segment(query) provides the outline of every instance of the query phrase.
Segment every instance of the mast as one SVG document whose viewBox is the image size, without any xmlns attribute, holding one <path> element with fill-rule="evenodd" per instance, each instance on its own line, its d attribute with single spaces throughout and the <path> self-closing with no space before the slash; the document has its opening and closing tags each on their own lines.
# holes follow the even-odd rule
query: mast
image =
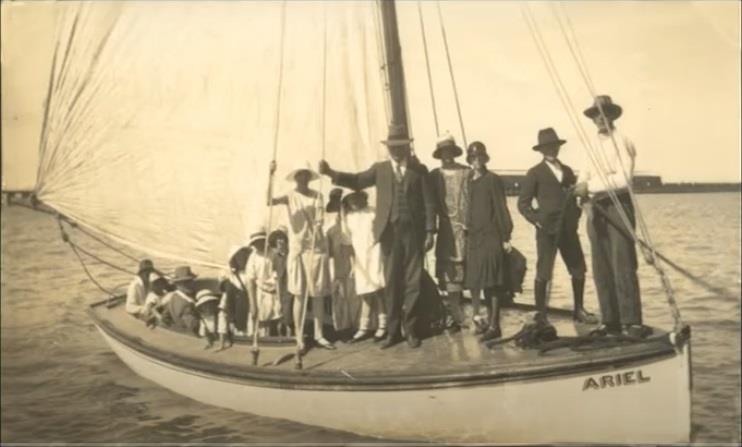
<svg viewBox="0 0 742 447">
<path fill-rule="evenodd" d="M 399 35 L 395 0 L 379 0 L 386 59 L 385 63 L 388 77 L 388 89 L 390 97 L 391 113 L 389 126 L 399 126 L 404 129 L 404 136 L 409 138 L 408 118 L 407 114 L 405 84 L 404 72 Z"/>
</svg>

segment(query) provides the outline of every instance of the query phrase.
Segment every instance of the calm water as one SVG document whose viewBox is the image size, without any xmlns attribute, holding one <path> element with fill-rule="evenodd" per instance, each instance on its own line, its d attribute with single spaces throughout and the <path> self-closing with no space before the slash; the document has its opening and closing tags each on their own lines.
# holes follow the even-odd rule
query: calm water
<svg viewBox="0 0 742 447">
<path fill-rule="evenodd" d="M 102 297 L 95 287 L 87 280 L 71 250 L 61 241 L 55 222 L 50 217 L 17 207 L 2 208 L 1 388 L 2 442 L 303 442 L 360 442 L 372 440 L 349 434 L 219 409 L 197 403 L 161 388 L 135 375 L 109 350 L 85 314 L 86 305 Z M 699 288 L 675 273 L 672 277 L 684 320 L 693 326 L 693 430 L 695 442 L 734 443 L 740 442 L 740 193 L 717 194 L 649 195 L 639 197 L 658 249 L 678 263 L 730 292 L 727 296 L 718 296 Z M 668 328 L 672 321 L 658 280 L 652 268 L 643 264 L 640 271 L 647 323 Z M 514 244 L 529 257 L 528 285 L 532 283 L 534 252 L 533 231 L 515 212 Z M 562 265 L 557 266 L 552 304 L 566 306 L 570 305 L 568 277 Z M 127 282 L 126 276 L 95 265 L 92 270 L 108 288 Z M 79 236 L 75 239 L 107 259 L 125 261 Z M 587 307 L 598 309 L 591 284 L 587 291 Z M 530 286 L 522 300 L 532 300 Z M 589 256 L 589 247 L 583 234 L 583 243 Z M 514 200 L 509 200 L 511 212 L 515 211 Z"/>
</svg>

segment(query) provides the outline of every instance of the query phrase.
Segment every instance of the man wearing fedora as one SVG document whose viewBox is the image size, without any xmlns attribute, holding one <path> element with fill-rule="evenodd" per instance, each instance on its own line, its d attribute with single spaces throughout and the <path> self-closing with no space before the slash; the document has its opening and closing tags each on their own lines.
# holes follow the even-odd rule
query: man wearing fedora
<svg viewBox="0 0 742 447">
<path fill-rule="evenodd" d="M 630 190 L 634 169 L 636 150 L 632 142 L 618 131 L 614 123 L 622 114 L 622 108 L 613 102 L 610 96 L 602 95 L 596 97 L 593 105 L 585 110 L 584 114 L 593 121 L 598 130 L 596 150 L 597 159 L 602 161 L 600 167 L 586 166 L 580 173 L 580 177 L 574 193 L 589 200 L 591 205 L 588 221 L 588 230 L 592 251 L 593 274 L 600 305 L 602 325 L 595 331 L 599 334 L 618 333 L 639 337 L 647 336 L 652 331 L 642 324 L 642 313 L 637 270 L 637 255 L 634 241 L 624 235 L 622 230 L 614 227 L 609 221 L 622 222 L 622 215 L 627 219 L 632 231 L 635 229 L 635 216 Z"/>
<path fill-rule="evenodd" d="M 469 167 L 454 160 L 464 153 L 449 133 L 439 138 L 432 157 L 441 160 L 441 166 L 431 171 L 430 176 L 431 186 L 435 196 L 436 214 L 438 219 L 435 256 L 436 256 L 436 273 L 439 289 L 447 292 L 447 306 L 453 320 L 450 330 L 454 333 L 466 325 L 461 307 L 461 297 L 463 289 L 466 248 L 466 237 L 469 202 L 469 190 L 468 185 L 470 173 Z"/>
<path fill-rule="evenodd" d="M 402 325 L 404 327 L 408 343 L 413 349 L 421 345 L 415 329 L 417 318 L 415 306 L 420 296 L 424 253 L 433 246 L 435 225 L 435 205 L 428 181 L 427 169 L 411 156 L 410 139 L 405 125 L 391 124 L 388 138 L 382 142 L 387 146 L 390 156 L 389 160 L 375 163 L 368 169 L 359 173 L 344 173 L 333 170 L 325 160 L 320 161 L 319 172 L 330 177 L 334 184 L 357 190 L 376 186 L 376 213 L 373 227 L 375 240 L 380 241 L 385 265 L 386 287 L 386 299 L 388 315 L 388 337 L 382 348 L 391 347 L 402 340 Z"/>
<path fill-rule="evenodd" d="M 546 322 L 547 286 L 552 277 L 557 250 L 567 267 L 571 277 L 574 303 L 573 320 L 585 323 L 597 323 L 595 317 L 584 309 L 583 303 L 586 265 L 577 230 L 581 211 L 577 205 L 575 196 L 571 194 L 570 190 L 576 182 L 576 177 L 572 169 L 558 159 L 560 148 L 566 141 L 559 138 L 555 130 L 551 128 L 539 130 L 537 143 L 532 149 L 542 153 L 544 159 L 528 171 L 522 185 L 518 201 L 518 210 L 536 229 L 537 253 L 537 264 L 534 291 L 539 319 Z M 534 208 L 533 203 L 534 199 L 538 205 Z"/>
</svg>

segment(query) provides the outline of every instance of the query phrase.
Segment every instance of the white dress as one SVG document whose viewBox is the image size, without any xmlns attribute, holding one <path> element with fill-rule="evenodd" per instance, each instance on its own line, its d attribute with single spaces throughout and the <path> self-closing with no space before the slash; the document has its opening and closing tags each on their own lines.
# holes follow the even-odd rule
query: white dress
<svg viewBox="0 0 742 447">
<path fill-rule="evenodd" d="M 278 292 L 278 276 L 269 257 L 267 259 L 263 254 L 256 251 L 252 253 L 247 263 L 245 271 L 247 280 L 256 282 L 256 298 L 258 310 L 258 319 L 262 322 L 274 320 L 280 318 L 281 314 L 281 307 L 280 298 Z"/>
<path fill-rule="evenodd" d="M 295 296 L 304 296 L 308 275 L 310 279 L 308 292 L 309 297 L 323 297 L 331 295 L 327 241 L 320 227 L 314 236 L 315 222 L 322 222 L 324 202 L 321 194 L 315 191 L 308 197 L 293 190 L 287 193 L 289 221 L 289 250 L 287 266 L 287 286 L 289 293 Z"/>
<path fill-rule="evenodd" d="M 363 295 L 380 290 L 385 287 L 384 267 L 382 260 L 380 243 L 375 241 L 373 235 L 373 223 L 375 212 L 373 208 L 368 207 L 363 210 L 347 213 L 345 217 L 347 230 L 350 236 L 355 255 L 354 270 L 356 294 Z"/>
</svg>

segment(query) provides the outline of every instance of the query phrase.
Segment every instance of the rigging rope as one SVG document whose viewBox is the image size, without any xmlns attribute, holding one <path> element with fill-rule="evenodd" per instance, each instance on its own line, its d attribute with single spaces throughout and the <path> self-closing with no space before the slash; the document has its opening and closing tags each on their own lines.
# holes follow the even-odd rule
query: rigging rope
<svg viewBox="0 0 742 447">
<path fill-rule="evenodd" d="M 305 285 L 303 296 L 302 311 L 300 315 L 300 327 L 296 332 L 297 353 L 296 356 L 296 369 L 302 369 L 302 349 L 304 332 L 309 298 L 310 283 L 313 279 L 314 262 L 316 255 L 316 251 L 317 233 L 322 231 L 323 216 L 321 203 L 323 187 L 323 176 L 319 177 L 319 190 L 315 198 L 313 214 L 310 216 L 313 220 L 307 223 L 312 229 L 312 234 L 310 247 L 309 266 L 303 265 L 304 269 Z M 327 57 L 327 4 L 323 5 L 323 53 L 322 68 L 323 72 L 322 81 L 322 92 L 321 115 L 322 119 L 321 136 L 321 159 L 324 160 L 326 155 L 326 103 Z M 317 211 L 319 210 L 320 219 L 317 218 Z"/>
<path fill-rule="evenodd" d="M 444 45 L 448 67 L 449 72 L 454 95 L 455 102 L 463 143 L 465 148 L 468 147 L 467 139 L 465 131 L 459 97 L 454 75 L 450 52 L 447 37 L 444 21 L 440 5 L 440 1 L 436 1 L 437 8 L 442 37 Z"/>
<path fill-rule="evenodd" d="M 424 52 L 426 67 L 429 91 L 431 100 L 433 117 L 435 126 L 436 136 L 440 136 L 439 124 L 432 77 L 430 65 L 426 34 L 422 11 L 421 0 L 417 0 L 417 6 L 418 14 L 421 31 Z"/>
<path fill-rule="evenodd" d="M 633 189 L 632 178 L 625 168 L 622 154 L 612 130 L 609 134 L 614 151 L 618 158 L 621 171 L 627 181 L 627 188 L 639 225 L 639 229 L 644 238 L 644 242 L 634 235 L 635 241 L 641 248 L 647 262 L 655 268 L 661 280 L 674 321 L 676 331 L 682 327 L 682 321 L 672 285 L 669 278 L 661 265 L 662 259 L 658 256 L 647 225 Z M 562 14 L 567 18 L 574 46 L 570 39 L 556 7 L 552 4 L 552 13 L 556 18 L 563 37 L 578 68 L 583 80 L 598 108 L 601 118 L 605 123 L 609 123 L 602 105 L 597 99 L 597 94 L 580 50 L 577 38 L 565 9 Z M 618 210 L 623 210 L 623 206 L 617 206 Z M 630 224 L 625 227 L 634 229 Z M 648 249 L 649 254 L 644 250 Z"/>
</svg>

